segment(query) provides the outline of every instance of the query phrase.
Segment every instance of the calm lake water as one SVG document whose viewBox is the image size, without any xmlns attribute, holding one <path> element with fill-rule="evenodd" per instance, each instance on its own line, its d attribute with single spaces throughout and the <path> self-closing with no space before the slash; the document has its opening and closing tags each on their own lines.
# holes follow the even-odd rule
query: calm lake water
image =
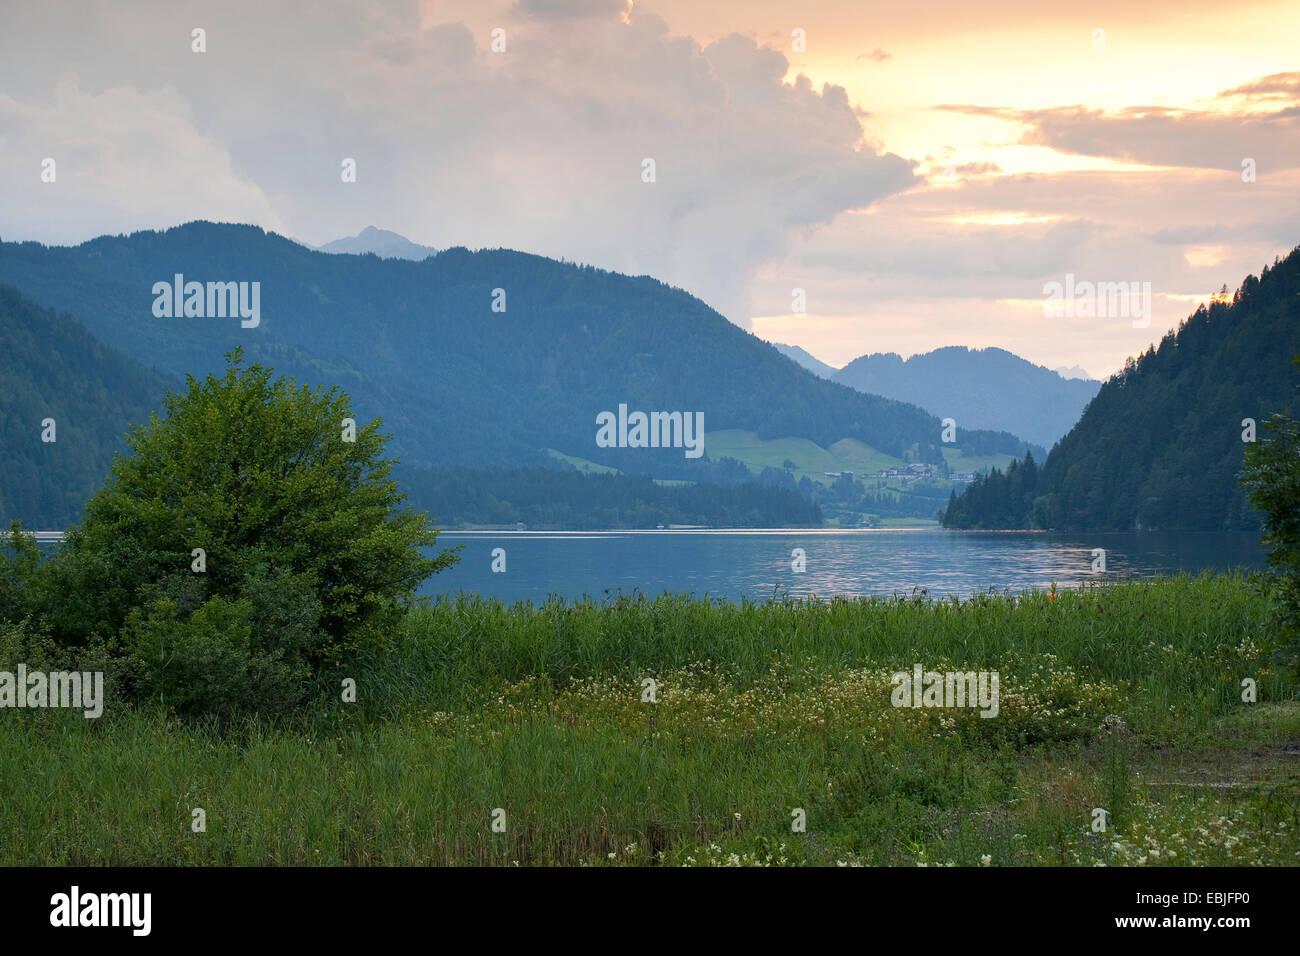
<svg viewBox="0 0 1300 956">
<path fill-rule="evenodd" d="M 688 592 L 698 597 L 768 599 L 777 591 L 795 596 L 910 594 L 915 587 L 936 596 L 969 595 L 990 589 L 1017 591 L 1030 588 L 1070 587 L 1102 577 L 1092 572 L 1094 548 L 1104 548 L 1107 573 L 1144 578 L 1208 569 L 1263 568 L 1266 560 L 1255 534 L 1134 532 L 1074 536 L 1023 532 L 955 532 L 939 530 L 815 530 L 544 532 L 441 532 L 439 546 L 463 545 L 460 564 L 427 580 L 422 593 L 434 595 L 465 591 L 510 602 L 530 600 L 538 604 L 554 593 L 571 600 L 586 594 L 599 599 L 619 593 Z M 799 547 L 806 554 L 806 572 L 792 572 L 792 551 Z M 493 549 L 505 549 L 506 572 L 492 572 Z"/>
</svg>

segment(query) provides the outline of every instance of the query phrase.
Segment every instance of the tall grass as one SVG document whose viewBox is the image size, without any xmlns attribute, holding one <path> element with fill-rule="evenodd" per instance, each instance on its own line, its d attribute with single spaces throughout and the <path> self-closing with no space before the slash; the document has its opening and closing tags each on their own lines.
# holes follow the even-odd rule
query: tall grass
<svg viewBox="0 0 1300 956">
<path fill-rule="evenodd" d="M 964 602 L 893 600 L 724 604 L 670 597 L 507 607 L 484 600 L 434 601 L 411 611 L 391 653 L 338 670 L 358 682 L 357 704 L 332 700 L 292 727 L 255 721 L 224 733 L 156 711 L 114 707 L 98 722 L 65 712 L 0 711 L 0 864 L 473 864 L 738 863 L 891 864 L 1296 863 L 1300 804 L 1277 743 L 1300 736 L 1300 715 L 1286 677 L 1269 663 L 1264 607 L 1238 577 L 1181 578 L 1045 595 L 987 596 Z M 1000 671 L 1003 697 L 1000 717 L 889 706 L 889 672 L 926 667 Z M 1188 762 L 1234 786 L 1184 785 Z M 1240 683 L 1255 678 L 1261 703 L 1242 703 Z M 1111 814 L 1106 833 L 1090 827 L 1097 806 Z M 644 677 L 658 681 L 656 702 L 642 700 Z M 206 831 L 191 829 L 196 807 L 206 811 Z M 796 809 L 807 819 L 806 833 L 791 830 Z M 493 830 L 495 810 L 504 811 L 504 831 Z"/>
<path fill-rule="evenodd" d="M 814 661 L 825 671 L 868 663 L 903 670 L 941 658 L 985 670 L 1007 669 L 1044 653 L 1097 678 L 1133 686 L 1133 705 L 1144 719 L 1165 723 L 1173 712 L 1177 729 L 1197 725 L 1240 700 L 1241 666 L 1259 659 L 1271 636 L 1265 630 L 1265 608 L 1238 576 L 1184 576 L 1048 594 L 1040 591 L 935 602 L 924 599 L 795 600 L 767 603 L 710 602 L 669 595 L 567 603 L 556 599 L 538 607 L 482 599 L 436 600 L 411 611 L 392 655 L 365 663 L 369 713 L 394 715 L 418 701 L 451 708 L 476 700 L 476 693 L 530 676 L 546 675 L 557 681 L 607 674 L 638 678 L 704 661 L 725 662 L 742 685 L 766 672 L 774 660 Z M 1269 670 L 1262 691 L 1275 700 L 1285 691 L 1286 674 Z"/>
</svg>

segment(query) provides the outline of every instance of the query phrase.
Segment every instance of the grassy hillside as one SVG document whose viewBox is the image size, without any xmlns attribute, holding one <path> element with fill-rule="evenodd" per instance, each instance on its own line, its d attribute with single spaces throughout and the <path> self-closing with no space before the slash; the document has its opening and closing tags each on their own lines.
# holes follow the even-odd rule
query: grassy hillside
<svg viewBox="0 0 1300 956">
<path fill-rule="evenodd" d="M 792 473 L 796 480 L 806 477 L 819 484 L 828 485 L 834 480 L 826 477 L 826 473 L 852 471 L 860 479 L 875 479 L 881 470 L 905 465 L 905 459 L 882 453 L 863 443 L 852 439 L 843 439 L 825 448 L 805 439 L 789 438 L 765 440 L 752 433 L 735 429 L 707 433 L 706 447 L 711 457 L 735 457 L 757 474 L 765 467 L 783 468 L 786 461 L 792 461 L 795 466 Z M 1006 467 L 1015 457 L 1003 454 L 968 457 L 963 455 L 960 448 L 947 446 L 942 449 L 944 459 L 952 471 L 983 470 L 990 467 Z M 902 486 L 899 481 L 886 481 L 887 487 Z"/>
<path fill-rule="evenodd" d="M 598 474 L 615 474 L 620 473 L 618 469 L 575 456 L 565 454 L 554 449 L 548 448 L 544 450 L 550 456 L 583 472 Z"/>
<path fill-rule="evenodd" d="M 945 447 L 942 452 L 950 470 L 954 472 L 982 472 L 994 468 L 1005 470 L 1010 463 L 1014 460 L 1013 456 L 1002 454 L 968 456 L 962 453 L 961 448 Z"/>
</svg>

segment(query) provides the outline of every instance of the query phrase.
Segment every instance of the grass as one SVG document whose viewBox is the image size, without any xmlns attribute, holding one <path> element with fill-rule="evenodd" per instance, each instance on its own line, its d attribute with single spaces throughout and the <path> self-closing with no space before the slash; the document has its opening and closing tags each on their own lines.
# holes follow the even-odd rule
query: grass
<svg viewBox="0 0 1300 956">
<path fill-rule="evenodd" d="M 707 433 L 705 446 L 711 458 L 732 457 L 738 459 L 757 475 L 765 466 L 782 469 L 786 460 L 792 461 L 795 466 L 792 473 L 797 481 L 805 477 L 820 484 L 829 484 L 831 480 L 825 477 L 826 472 L 854 471 L 857 476 L 876 475 L 882 469 L 900 464 L 901 460 L 881 453 L 859 441 L 851 439 L 842 440 L 826 449 L 807 439 L 797 438 L 761 439 L 753 432 L 738 430 L 721 430 Z"/>
<path fill-rule="evenodd" d="M 611 466 L 602 465 L 580 457 L 566 454 L 551 448 L 544 449 L 550 456 L 565 462 L 577 468 L 581 471 L 597 474 L 621 474 L 620 470 Z"/>
<path fill-rule="evenodd" d="M 1005 472 L 1016 456 L 1002 453 L 982 456 L 964 456 L 959 447 L 944 446 L 941 451 L 950 470 L 956 472 L 982 472 L 995 467 Z"/>
<path fill-rule="evenodd" d="M 849 471 L 874 490 L 881 470 L 902 466 L 904 462 L 855 439 L 841 439 L 826 449 L 807 439 L 797 438 L 761 439 L 753 432 L 738 430 L 721 430 L 706 433 L 705 446 L 711 459 L 730 457 L 742 461 L 756 477 L 766 466 L 783 470 L 785 461 L 792 461 L 795 466 L 791 473 L 797 481 L 805 477 L 821 485 L 828 485 L 833 481 L 825 474 Z M 952 471 L 981 471 L 995 466 L 1005 471 L 1014 456 L 1004 454 L 978 457 L 964 457 L 959 448 L 943 447 L 943 455 Z M 617 469 L 548 448 L 548 454 L 589 473 L 618 473 Z M 883 487 L 896 491 L 908 491 L 908 483 L 899 479 L 883 480 Z M 687 484 L 691 482 L 663 480 L 659 484 Z"/>
<path fill-rule="evenodd" d="M 1286 675 L 1270 662 L 1263 604 L 1240 577 L 1206 576 L 939 603 L 919 599 L 729 604 L 670 597 L 507 607 L 488 600 L 437 601 L 411 611 L 392 651 L 337 674 L 357 679 L 358 703 L 325 703 L 292 727 L 254 721 L 222 733 L 152 709 L 113 708 L 98 722 L 61 712 L 0 710 L 0 864 L 225 864 L 1144 865 L 1300 863 L 1300 708 Z M 927 669 L 998 670 L 1000 714 L 987 720 L 970 710 L 892 707 L 890 674 L 921 662 Z M 1242 703 L 1241 680 L 1257 680 L 1259 703 Z M 194 808 L 206 811 L 206 832 L 191 830 Z M 1106 831 L 1092 829 L 1095 809 L 1106 810 Z M 807 829 L 792 831 L 800 810 Z"/>
<path fill-rule="evenodd" d="M 893 517 L 878 517 L 877 522 L 877 527 L 887 529 L 940 529 L 942 524 L 936 519 Z"/>
<path fill-rule="evenodd" d="M 796 480 L 806 477 L 819 484 L 828 485 L 834 480 L 825 477 L 827 472 L 853 471 L 856 478 L 872 485 L 881 470 L 902 466 L 904 460 L 883 453 L 856 439 L 841 439 L 826 449 L 807 439 L 796 438 L 760 439 L 756 433 L 738 430 L 721 430 L 706 434 L 706 448 L 711 458 L 732 457 L 739 460 L 757 475 L 765 467 L 783 468 L 787 459 L 795 464 L 792 473 Z M 964 457 L 958 447 L 943 447 L 943 454 L 951 470 L 958 471 L 976 471 L 994 467 L 1005 470 L 1015 456 L 1005 454 L 977 457 Z M 908 484 L 900 480 L 890 480 L 884 486 L 897 490 L 907 490 Z"/>
</svg>

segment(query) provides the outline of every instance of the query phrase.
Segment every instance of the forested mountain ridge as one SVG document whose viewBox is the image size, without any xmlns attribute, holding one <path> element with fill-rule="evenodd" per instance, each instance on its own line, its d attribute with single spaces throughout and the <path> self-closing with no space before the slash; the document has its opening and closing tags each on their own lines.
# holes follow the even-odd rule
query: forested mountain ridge
<svg viewBox="0 0 1300 956">
<path fill-rule="evenodd" d="M 304 382 L 337 384 L 352 396 L 359 418 L 382 417 L 395 451 L 408 465 L 546 465 L 548 447 L 630 472 L 690 478 L 691 468 L 681 449 L 601 448 L 596 445 L 596 415 L 626 402 L 630 410 L 703 411 L 706 430 L 742 428 L 766 437 L 799 436 L 824 445 L 854 437 L 889 455 L 940 463 L 940 422 L 922 409 L 819 380 L 688 294 L 647 277 L 632 277 L 512 251 L 447 249 L 420 261 L 321 253 L 253 226 L 193 222 L 173 229 L 94 239 L 75 247 L 0 243 L 0 277 L 43 306 L 76 314 L 106 345 L 176 375 L 220 370 L 224 351 L 241 344 L 249 357 Z M 188 282 L 260 282 L 260 322 L 244 329 L 238 318 L 158 318 L 152 313 L 154 284 L 179 274 Z M 1025 446 L 1010 435 L 961 431 L 957 440 L 965 447 L 1021 454 Z"/>
<path fill-rule="evenodd" d="M 146 423 L 166 392 L 179 384 L 101 344 L 74 317 L 55 315 L 22 298 L 14 288 L 0 284 L 0 467 L 0 523 L 5 529 L 13 519 L 23 519 L 28 527 L 58 531 L 80 516 L 85 500 L 107 477 L 115 453 L 126 450 L 125 436 L 130 425 Z"/>
<path fill-rule="evenodd" d="M 1289 360 L 1300 351 L 1300 252 L 1300 248 L 1244 281 L 1231 302 L 1203 306 L 1103 385 L 1077 425 L 1057 444 L 1040 470 L 1030 461 L 1004 474 L 995 470 L 952 499 L 942 519 L 948 528 L 1035 527 L 1064 530 L 1257 530 L 1260 520 L 1238 483 L 1250 419 L 1258 429 L 1273 413 L 1289 409 L 1294 399 L 1296 377 Z"/>
<path fill-rule="evenodd" d="M 182 381 L 161 375 L 97 341 L 75 317 L 41 310 L 8 285 L 0 287 L 0 531 L 17 518 L 29 530 L 58 531 L 81 519 L 85 502 L 107 480 L 115 453 L 125 452 L 128 428 L 148 422 L 152 412 L 162 413 L 165 392 L 182 390 Z M 749 474 L 736 461 L 724 458 L 701 467 L 701 484 L 661 486 L 647 478 L 620 475 L 588 476 L 559 463 L 524 470 L 445 468 L 432 471 L 400 464 L 394 473 L 415 509 L 427 511 L 444 524 L 513 524 L 574 529 L 644 527 L 673 523 L 744 527 L 821 526 L 821 509 L 792 489 L 778 489 L 741 476 Z"/>
</svg>

